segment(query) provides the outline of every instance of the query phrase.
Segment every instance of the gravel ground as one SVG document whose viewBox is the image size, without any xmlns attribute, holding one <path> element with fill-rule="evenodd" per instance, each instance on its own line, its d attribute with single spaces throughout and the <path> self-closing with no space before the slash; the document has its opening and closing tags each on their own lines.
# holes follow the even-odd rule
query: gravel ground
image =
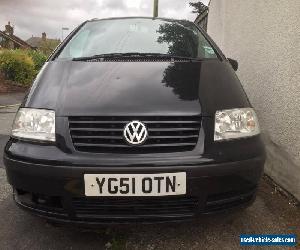
<svg viewBox="0 0 300 250">
<path fill-rule="evenodd" d="M 267 177 L 262 179 L 257 198 L 254 204 L 248 209 L 232 213 L 226 213 L 210 216 L 206 216 L 189 223 L 149 225 L 136 225 L 101 227 L 90 229 L 79 227 L 72 227 L 64 225 L 51 225 L 42 219 L 33 216 L 17 208 L 13 201 L 11 188 L 7 183 L 3 164 L 0 160 L 0 249 L 83 249 L 207 249 L 242 249 L 239 245 L 239 235 L 244 233 L 267 234 L 275 234 L 297 233 L 300 237 L 300 207 L 293 204 L 292 200 L 280 194 Z M 4 144 L 8 138 L 9 129 L 14 113 L 0 113 L 0 158 L 2 158 Z M 284 247 L 273 248 L 266 249 L 288 249 Z M 248 247 L 244 249 L 256 249 Z M 0 112 L 5 111 L 0 108 Z"/>
</svg>

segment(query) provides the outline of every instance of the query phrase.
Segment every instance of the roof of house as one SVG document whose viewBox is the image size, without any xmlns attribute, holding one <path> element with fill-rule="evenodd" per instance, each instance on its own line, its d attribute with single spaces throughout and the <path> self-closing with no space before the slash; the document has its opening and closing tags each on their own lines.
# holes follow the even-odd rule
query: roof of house
<svg viewBox="0 0 300 250">
<path fill-rule="evenodd" d="M 32 37 L 27 40 L 25 41 L 33 47 L 36 48 L 42 47 L 41 46 L 44 40 L 40 37 Z M 60 43 L 60 40 L 58 39 L 52 39 L 46 38 L 46 41 L 52 43 Z"/>
<path fill-rule="evenodd" d="M 32 46 L 31 45 L 20 38 L 14 35 L 10 35 L 2 31 L 0 31 L 0 35 L 10 40 L 19 45 L 23 47 L 27 47 L 32 48 Z"/>
</svg>

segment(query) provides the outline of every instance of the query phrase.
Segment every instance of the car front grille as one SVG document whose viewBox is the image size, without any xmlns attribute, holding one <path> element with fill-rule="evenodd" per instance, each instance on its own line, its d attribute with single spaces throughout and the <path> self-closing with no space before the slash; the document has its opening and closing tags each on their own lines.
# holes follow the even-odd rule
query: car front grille
<svg viewBox="0 0 300 250">
<path fill-rule="evenodd" d="M 157 116 L 133 117 L 113 116 L 95 117 L 73 116 L 69 118 L 69 127 L 74 147 L 77 151 L 97 153 L 115 153 L 134 154 L 157 153 L 165 153 L 189 151 L 193 150 L 197 143 L 198 139 L 199 131 L 201 124 L 201 116 Z M 132 146 L 128 144 L 123 137 L 123 131 L 126 124 L 137 119 L 146 125 L 148 132 L 148 138 L 144 144 L 137 146 Z"/>
<path fill-rule="evenodd" d="M 198 206 L 198 199 L 191 197 L 184 197 L 180 198 L 176 197 L 165 198 L 158 198 L 138 199 L 134 197 L 123 199 L 111 199 L 89 198 L 83 197 L 85 198 L 73 198 L 73 206 L 75 210 L 77 217 L 95 217 L 118 216 L 150 216 L 173 215 L 182 215 L 191 216 L 195 213 Z"/>
</svg>

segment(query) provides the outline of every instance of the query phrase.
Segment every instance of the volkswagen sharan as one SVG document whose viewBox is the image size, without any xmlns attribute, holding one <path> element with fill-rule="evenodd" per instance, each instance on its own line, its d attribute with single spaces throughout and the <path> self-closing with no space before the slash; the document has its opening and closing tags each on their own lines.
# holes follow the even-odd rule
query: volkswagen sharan
<svg viewBox="0 0 300 250">
<path fill-rule="evenodd" d="M 13 188 L 13 196 L 17 205 L 49 220 L 87 224 L 145 222 L 162 222 L 188 220 L 203 214 L 209 214 L 235 208 L 245 208 L 254 201 L 265 160 L 265 149 L 260 137 L 260 130 L 257 116 L 250 103 L 235 72 L 239 68 L 236 60 L 226 58 L 209 36 L 191 21 L 156 18 L 131 17 L 88 20 L 75 29 L 58 47 L 49 58 L 38 75 L 16 114 L 10 138 L 5 148 L 4 159 L 8 180 Z"/>
</svg>

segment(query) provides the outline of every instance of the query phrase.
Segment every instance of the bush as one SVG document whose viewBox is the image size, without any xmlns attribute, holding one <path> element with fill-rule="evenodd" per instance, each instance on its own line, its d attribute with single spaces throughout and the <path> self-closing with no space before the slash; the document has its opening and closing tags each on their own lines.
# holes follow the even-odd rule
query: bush
<svg viewBox="0 0 300 250">
<path fill-rule="evenodd" d="M 31 57 L 29 57 L 25 51 L 17 50 L 5 50 L 0 53 L 0 68 L 2 72 L 3 72 L 6 79 L 11 80 L 25 86 L 31 84 L 35 76 L 35 69 L 33 61 Z"/>
<path fill-rule="evenodd" d="M 42 67 L 45 62 L 46 62 L 47 58 L 47 56 L 43 53 L 40 51 L 32 50 L 28 50 L 28 54 L 32 59 L 34 63 L 35 69 L 37 71 L 39 71 Z"/>
<path fill-rule="evenodd" d="M 0 51 L 0 69 L 3 73 L 6 79 L 13 81 L 24 86 L 30 86 L 32 82 L 43 65 L 47 58 L 42 52 L 31 50 L 21 50 L 4 50 Z"/>
</svg>

